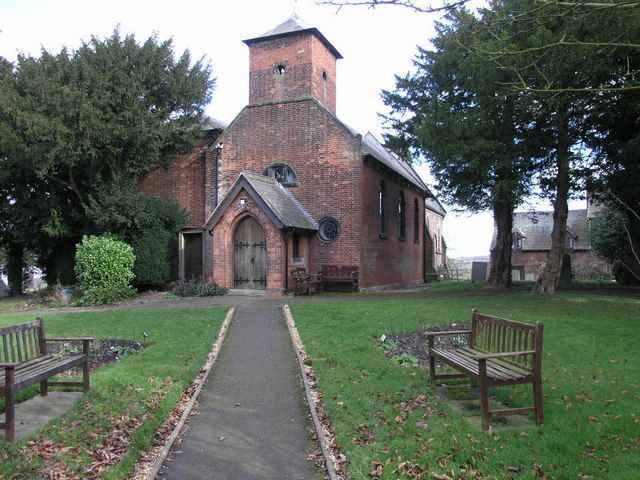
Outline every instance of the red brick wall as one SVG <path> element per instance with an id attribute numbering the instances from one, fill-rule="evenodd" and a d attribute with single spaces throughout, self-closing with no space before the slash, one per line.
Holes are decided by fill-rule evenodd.
<path id="1" fill-rule="evenodd" d="M 264 41 L 250 46 L 250 71 L 249 104 L 253 105 L 262 103 L 296 99 L 312 96 L 316 98 L 332 111 L 336 111 L 336 59 L 314 35 L 305 34 L 300 36 L 288 37 Z M 283 75 L 279 75 L 276 70 L 277 65 L 283 65 L 285 70 Z M 327 79 L 322 78 L 325 71 Z"/>
<path id="2" fill-rule="evenodd" d="M 324 244 L 314 235 L 310 238 L 309 253 L 309 270 L 316 271 L 323 264 L 358 264 L 361 232 L 360 223 L 360 174 L 362 168 L 360 138 L 352 136 L 328 111 L 312 99 L 283 103 L 249 107 L 233 122 L 219 139 L 224 145 L 220 160 L 220 188 L 219 197 L 221 201 L 244 170 L 260 173 L 270 164 L 280 162 L 289 164 L 296 172 L 299 185 L 288 188 L 317 222 L 324 216 L 332 216 L 340 222 L 341 233 L 337 240 L 330 244 Z"/>
<path id="3" fill-rule="evenodd" d="M 227 288 L 233 288 L 234 270 L 234 236 L 237 225 L 247 216 L 252 216 L 260 223 L 264 230 L 267 242 L 267 295 L 278 296 L 283 294 L 285 286 L 285 244 L 281 230 L 276 227 L 243 188 L 236 196 L 213 229 L 213 246 L 214 268 L 213 280 L 218 284 Z M 248 199 L 244 206 L 239 206 L 239 199 L 242 195 Z"/>
<path id="4" fill-rule="evenodd" d="M 546 261 L 548 255 L 548 251 L 514 251 L 512 254 L 512 264 L 514 267 L 524 265 L 525 267 L 525 275 L 529 274 L 537 276 L 541 271 Z M 570 255 L 572 268 L 574 272 L 574 276 L 582 270 L 587 269 L 589 265 L 599 261 L 589 252 L 580 250 L 581 251 L 573 251 L 565 252 Z M 606 264 L 602 263 L 601 268 L 606 271 Z"/>
<path id="5" fill-rule="evenodd" d="M 148 173 L 138 184 L 141 191 L 150 196 L 175 201 L 189 212 L 190 220 L 189 227 L 201 227 L 204 222 L 205 180 L 205 171 L 204 152 L 213 134 L 208 134 L 191 152 L 178 156 L 165 168 L 160 168 Z"/>
<path id="6" fill-rule="evenodd" d="M 364 167 L 362 177 L 362 207 L 363 237 L 360 270 L 360 286 L 365 287 L 424 280 L 424 197 L 402 184 L 396 178 L 368 163 Z M 386 226 L 387 238 L 379 238 L 379 189 L 382 179 L 386 185 Z M 406 205 L 406 241 L 399 240 L 399 231 L 398 199 L 401 189 L 404 193 Z M 419 244 L 414 243 L 414 200 L 418 200 L 419 216 Z"/>

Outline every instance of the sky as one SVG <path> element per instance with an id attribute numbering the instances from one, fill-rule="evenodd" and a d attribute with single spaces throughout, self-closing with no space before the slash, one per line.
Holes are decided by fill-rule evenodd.
<path id="1" fill-rule="evenodd" d="M 180 1 L 114 0 L 106 1 L 0 0 L 0 56 L 13 60 L 21 53 L 37 56 L 42 48 L 56 53 L 64 46 L 73 49 L 92 36 L 106 37 L 118 26 L 122 34 L 133 33 L 140 42 L 156 32 L 159 39 L 173 38 L 175 51 L 179 53 L 188 48 L 194 59 L 205 58 L 210 62 L 216 79 L 216 85 L 211 104 L 205 109 L 208 115 L 229 123 L 248 102 L 248 48 L 241 40 L 255 37 L 277 26 L 294 13 L 320 30 L 345 58 L 338 61 L 337 82 L 337 114 L 340 119 L 363 134 L 369 131 L 380 139 L 383 129 L 379 114 L 387 112 L 380 96 L 380 91 L 393 89 L 396 75 L 404 75 L 413 68 L 411 62 L 417 51 L 417 45 L 428 47 L 430 38 L 434 37 L 434 22 L 437 16 L 418 13 L 402 7 L 382 6 L 375 9 L 364 7 L 343 7 L 316 5 L 313 0 L 286 0 Z M 449 213 L 445 219 L 444 232 L 450 257 L 488 255 L 493 227 L 492 216 L 488 213 L 472 215 L 454 212 L 454 207 L 445 205 Z M 437 194 L 434 183 L 425 164 L 416 169 Z"/>

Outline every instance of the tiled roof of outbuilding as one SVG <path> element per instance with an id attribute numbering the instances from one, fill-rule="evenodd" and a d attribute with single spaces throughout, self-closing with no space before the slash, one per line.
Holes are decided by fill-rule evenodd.
<path id="1" fill-rule="evenodd" d="M 519 232 L 524 238 L 522 248 L 523 251 L 543 251 L 550 250 L 551 246 L 551 234 L 553 226 L 553 212 L 549 211 L 538 211 L 534 212 L 518 212 L 514 213 L 513 226 L 513 230 Z M 575 238 L 574 250 L 580 250 L 589 249 L 587 209 L 581 209 L 568 211 L 567 229 Z"/>

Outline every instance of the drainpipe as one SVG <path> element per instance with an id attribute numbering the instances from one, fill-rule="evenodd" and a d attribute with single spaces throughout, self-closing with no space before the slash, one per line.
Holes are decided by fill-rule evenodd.
<path id="1" fill-rule="evenodd" d="M 223 143 L 218 143 L 215 148 L 216 152 L 214 156 L 214 173 L 213 177 L 214 185 L 214 208 L 218 206 L 218 194 L 219 188 L 218 181 L 219 161 L 224 145 Z"/>
<path id="2" fill-rule="evenodd" d="M 285 248 L 285 292 L 288 292 L 288 240 L 290 233 L 285 230 L 283 230 L 283 236 Z"/>

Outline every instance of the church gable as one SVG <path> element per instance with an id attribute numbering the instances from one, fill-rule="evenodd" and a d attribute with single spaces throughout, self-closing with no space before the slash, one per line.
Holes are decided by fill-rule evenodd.
<path id="1" fill-rule="evenodd" d="M 361 161 L 360 140 L 318 102 L 312 99 L 246 107 L 219 139 L 224 146 L 219 158 L 219 173 L 218 198 L 222 199 L 227 194 L 242 171 L 248 171 L 260 174 L 270 174 L 269 169 L 276 165 L 286 166 L 295 172 L 295 183 L 284 182 L 286 186 L 310 212 L 316 218 L 335 213 L 335 199 L 343 199 L 346 204 L 353 204 L 359 184 Z"/>

